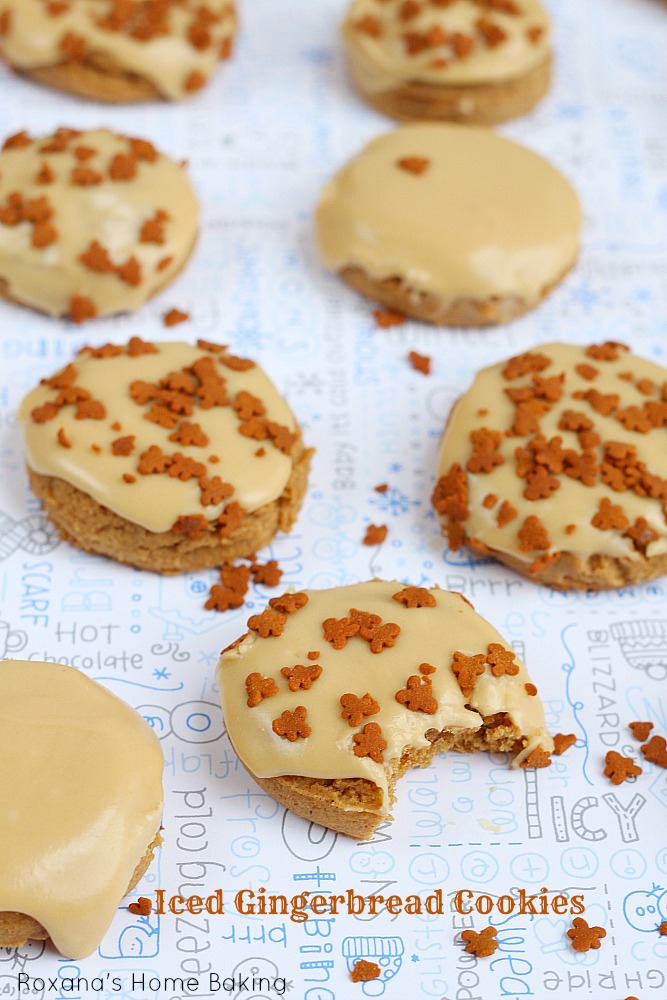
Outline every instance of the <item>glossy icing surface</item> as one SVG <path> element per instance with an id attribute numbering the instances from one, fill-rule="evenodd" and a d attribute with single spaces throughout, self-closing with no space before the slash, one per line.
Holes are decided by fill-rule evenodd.
<path id="1" fill-rule="evenodd" d="M 465 534 L 530 565 L 539 556 L 566 550 L 584 559 L 596 554 L 633 559 L 667 552 L 667 525 L 663 508 L 667 494 L 667 453 L 664 446 L 667 405 L 664 401 L 667 370 L 620 347 L 588 347 L 552 342 L 535 348 L 513 367 L 518 372 L 523 364 L 524 373 L 508 378 L 511 368 L 506 361 L 480 371 L 469 389 L 453 407 L 441 444 L 436 475 L 445 476 L 455 464 L 464 470 L 467 481 L 469 515 L 464 522 Z M 520 530 L 528 517 L 538 517 L 547 532 L 549 544 L 538 550 L 521 546 Z M 472 435 L 484 429 L 498 433 L 497 459 L 473 459 Z M 517 404 L 508 393 L 523 398 L 523 407 L 536 408 L 538 421 L 518 428 Z M 599 514 L 601 503 L 621 508 L 615 527 Z M 514 508 L 515 516 L 499 525 L 499 512 L 504 502 Z M 646 534 L 633 541 L 631 528 L 643 517 Z M 539 461 L 531 468 L 531 449 Z M 496 497 L 493 504 L 483 502 L 489 496 Z M 599 358 L 601 352 L 615 357 Z"/>
<path id="2" fill-rule="evenodd" d="M 280 497 L 292 471 L 292 459 L 267 436 L 261 439 L 243 434 L 243 400 L 254 410 L 265 410 L 259 420 L 272 422 L 290 434 L 296 425 L 290 410 L 261 368 L 212 345 L 201 347 L 178 342 L 153 344 L 139 346 L 133 355 L 131 344 L 111 356 L 95 356 L 95 352 L 81 354 L 74 360 L 74 380 L 69 389 L 83 389 L 105 409 L 100 419 L 78 417 L 81 411 L 76 402 L 60 406 L 52 417 L 39 423 L 34 412 L 62 397 L 63 389 L 43 382 L 23 400 L 19 415 L 23 428 L 28 466 L 38 472 L 67 481 L 122 517 L 155 532 L 168 531 L 179 517 L 200 516 L 212 522 L 234 501 L 250 512 Z M 203 359 L 215 379 L 220 403 L 205 407 L 205 373 L 197 366 Z M 168 459 L 151 466 L 161 472 L 141 473 L 143 457 L 153 447 Z M 168 462 L 180 454 L 182 470 L 178 475 Z M 191 376 L 193 364 L 203 374 L 204 382 Z M 167 383 L 188 390 L 163 389 Z M 115 444 L 127 438 L 126 447 Z M 223 491 L 216 496 L 216 485 Z"/>
<path id="3" fill-rule="evenodd" d="M 192 87 L 192 74 L 209 77 L 221 59 L 229 56 L 236 25 L 235 4 L 229 0 L 207 0 L 205 17 L 200 13 L 203 6 L 196 0 L 168 0 L 160 4 L 131 3 L 119 12 L 112 0 L 69 0 L 54 5 L 41 0 L 1 0 L 0 13 L 6 13 L 7 27 L 0 39 L 0 50 L 7 62 L 20 69 L 30 69 L 58 64 L 72 58 L 72 52 L 81 52 L 75 58 L 111 59 L 115 67 L 148 79 L 165 98 L 177 99 L 185 96 Z"/>
<path id="4" fill-rule="evenodd" d="M 285 617 L 281 635 L 263 638 L 254 630 L 236 647 L 223 653 L 216 672 L 227 730 L 237 752 L 250 771 L 261 777 L 296 775 L 324 778 L 366 778 L 382 789 L 385 814 L 388 807 L 385 764 L 355 755 L 353 737 L 367 722 L 379 723 L 385 743 L 384 762 L 400 758 L 405 748 L 428 748 L 427 731 L 479 729 L 483 717 L 506 711 L 526 740 L 522 758 L 539 746 L 548 751 L 553 747 L 539 698 L 528 694 L 524 684 L 530 680 L 523 664 L 516 675 L 492 676 L 489 666 L 478 679 L 470 696 L 465 697 L 450 664 L 456 651 L 472 654 L 486 653 L 490 643 L 506 644 L 492 626 L 478 615 L 460 595 L 435 588 L 429 592 L 435 606 L 407 607 L 392 596 L 405 590 L 404 583 L 375 581 L 320 591 L 305 591 L 307 604 Z M 359 633 L 349 638 L 340 650 L 324 637 L 323 621 L 349 618 L 351 609 L 370 613 L 400 628 L 394 644 L 375 654 Z M 437 701 L 437 709 L 431 714 L 409 709 L 395 697 L 412 675 L 418 675 Z M 291 742 L 274 732 L 273 721 L 300 706 L 306 707 L 310 735 Z M 353 727 L 341 714 L 340 696 L 351 693 L 361 699 L 368 692 L 380 708 Z M 319 664 L 321 673 L 308 689 L 291 690 L 281 668 Z M 278 691 L 249 708 L 246 680 L 253 672 L 273 681 Z M 420 676 L 419 666 L 427 662 L 436 670 Z"/>
<path id="5" fill-rule="evenodd" d="M 549 52 L 549 19 L 539 0 L 520 0 L 490 4 L 469 0 L 453 0 L 449 3 L 413 2 L 406 4 L 404 0 L 353 0 L 343 29 L 348 57 L 354 64 L 355 75 L 367 93 L 390 91 L 411 80 L 438 85 L 472 85 L 480 83 L 499 83 L 525 74 L 546 58 Z"/>
<path id="6" fill-rule="evenodd" d="M 58 950 L 68 958 L 82 958 L 96 949 L 108 927 L 137 866 L 159 828 L 162 811 L 162 751 L 151 729 L 133 709 L 84 675 L 67 666 L 31 661 L 4 661 L 0 663 L 0 786 L 2 790 L 2 821 L 0 825 L 0 911 L 16 911 L 30 915 L 45 927 Z"/>
<path id="7" fill-rule="evenodd" d="M 183 167 L 151 146 L 102 129 L 83 132 L 63 131 L 45 139 L 11 140 L 0 156 L 0 275 L 6 282 L 9 295 L 24 304 L 58 317 L 72 312 L 73 295 L 91 300 L 98 316 L 137 309 L 182 268 L 196 241 L 199 210 L 197 199 Z M 16 214 L 12 208 L 13 195 L 19 195 L 22 203 Z"/>
<path id="8" fill-rule="evenodd" d="M 322 261 L 333 271 L 357 266 L 377 280 L 400 276 L 409 288 L 436 295 L 445 302 L 467 299 L 483 300 L 493 296 L 514 296 L 533 304 L 572 264 L 577 254 L 581 216 L 577 195 L 562 175 L 537 154 L 488 130 L 450 124 L 420 123 L 405 125 L 375 139 L 335 175 L 323 191 L 316 215 L 317 242 Z M 427 166 L 419 173 L 401 166 L 399 161 L 425 161 Z"/>

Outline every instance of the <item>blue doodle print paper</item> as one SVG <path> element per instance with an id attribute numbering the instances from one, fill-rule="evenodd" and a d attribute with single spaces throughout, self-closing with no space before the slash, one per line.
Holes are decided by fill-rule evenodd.
<path id="1" fill-rule="evenodd" d="M 667 335 L 667 6 L 654 0 L 550 0 L 557 60 L 554 87 L 535 112 L 501 130 L 551 159 L 577 187 L 585 209 L 583 244 L 577 268 L 538 310 L 502 328 L 483 331 L 436 330 L 413 322 L 384 332 L 375 328 L 370 306 L 320 268 L 314 254 L 311 216 L 320 188 L 340 164 L 391 123 L 359 101 L 346 81 L 337 33 L 343 0 L 246 0 L 237 52 L 207 89 L 184 105 L 102 107 L 43 90 L 2 71 L 1 134 L 103 125 L 152 140 L 188 165 L 203 204 L 203 227 L 194 258 L 177 281 L 137 314 L 71 328 L 0 301 L 0 654 L 70 663 L 139 709 L 161 739 L 165 757 L 164 846 L 134 895 L 220 898 L 224 912 L 132 915 L 123 904 L 96 954 L 71 963 L 40 942 L 0 951 L 0 997 L 216 997 L 295 1000 L 569 998 L 663 1000 L 667 993 L 667 941 L 656 929 L 667 916 L 667 771 L 642 760 L 643 774 L 616 787 L 601 775 L 607 750 L 640 756 L 626 723 L 644 718 L 667 735 L 667 580 L 611 593 L 555 593 L 487 560 L 445 550 L 430 504 L 438 440 L 449 408 L 480 366 L 551 340 L 627 342 L 637 353 L 664 364 Z M 227 739 L 213 674 L 220 650 L 245 630 L 246 618 L 276 592 L 254 584 L 244 608 L 222 615 L 203 610 L 213 571 L 165 579 L 69 548 L 45 523 L 27 485 L 15 415 L 23 394 L 89 343 L 121 342 L 134 334 L 147 338 L 219 340 L 265 365 L 297 415 L 316 454 L 307 498 L 295 529 L 261 554 L 279 560 L 285 586 L 323 588 L 377 576 L 460 590 L 525 659 L 541 693 L 551 731 L 577 734 L 577 744 L 544 771 L 510 771 L 505 755 L 447 755 L 401 779 L 394 823 L 382 825 L 369 843 L 356 843 L 286 813 L 245 774 Z M 263 894 L 351 894 L 349 912 L 298 917 L 257 912 Z M 578 954 L 566 936 L 573 917 L 552 907 L 557 896 L 583 897 L 586 920 L 606 930 L 600 949 Z M 357 911 L 370 894 L 421 897 L 421 914 Z M 501 945 L 490 959 L 464 952 L 461 930 L 495 925 Z M 349 972 L 359 957 L 379 963 L 380 979 L 353 985 Z M 173 305 L 191 312 L 191 323 L 165 331 L 160 316 Z M 374 548 L 360 544 L 368 523 L 388 525 L 387 539 Z M 410 349 L 432 357 L 433 373 L 427 378 L 407 365 Z"/>

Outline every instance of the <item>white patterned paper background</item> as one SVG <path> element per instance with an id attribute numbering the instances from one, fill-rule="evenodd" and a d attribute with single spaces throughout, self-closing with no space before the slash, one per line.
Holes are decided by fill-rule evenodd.
<path id="1" fill-rule="evenodd" d="M 0 997 L 16 998 L 18 972 L 46 979 L 29 996 L 274 998 L 278 992 L 252 986 L 252 977 L 285 977 L 290 1000 L 349 1000 L 363 996 L 400 1000 L 496 1000 L 520 997 L 666 1000 L 667 942 L 655 929 L 667 916 L 667 771 L 643 762 L 643 775 L 616 787 L 601 776 L 607 749 L 639 755 L 626 723 L 645 718 L 667 734 L 667 580 L 611 593 L 559 593 L 534 585 L 492 561 L 446 551 L 430 506 L 438 439 L 450 405 L 479 367 L 549 340 L 627 342 L 639 354 L 664 363 L 667 334 L 667 6 L 657 0 L 548 0 L 555 27 L 556 75 L 551 93 L 531 115 L 501 130 L 551 159 L 578 188 L 585 211 L 583 245 L 577 268 L 538 310 L 502 328 L 483 331 L 436 330 L 414 322 L 386 331 L 375 329 L 370 305 L 321 270 L 313 252 L 312 211 L 321 186 L 338 166 L 391 123 L 361 103 L 346 81 L 337 32 L 343 0 L 245 0 L 236 56 L 200 95 L 182 105 L 96 106 L 41 89 L 1 71 L 0 131 L 46 133 L 58 126 L 106 126 L 151 140 L 178 159 L 186 157 L 203 206 L 202 233 L 192 261 L 175 283 L 138 313 L 74 328 L 0 302 L 0 634 L 4 655 L 69 662 L 139 709 L 155 728 L 166 754 L 164 846 L 136 893 L 205 894 L 224 889 L 225 915 L 133 917 L 123 905 L 96 955 L 73 964 L 40 943 L 0 952 Z M 23 393 L 67 361 L 82 343 L 122 342 L 135 333 L 149 339 L 216 339 L 261 362 L 287 397 L 316 453 L 308 494 L 296 528 L 260 555 L 279 559 L 287 586 L 323 588 L 375 576 L 461 590 L 523 656 L 541 692 L 552 732 L 577 733 L 577 744 L 545 771 L 510 771 L 505 757 L 446 755 L 401 780 L 394 822 L 381 827 L 371 842 L 356 843 L 287 814 L 246 776 L 227 740 L 213 676 L 219 651 L 244 630 L 247 616 L 275 593 L 254 585 L 244 609 L 222 615 L 202 609 L 214 572 L 164 579 L 79 552 L 59 541 L 45 525 L 27 486 L 15 416 Z M 445 915 L 312 916 L 300 924 L 284 916 L 240 915 L 231 904 L 236 892 L 263 887 L 273 893 L 445 893 Z M 554 914 L 461 916 L 450 906 L 454 892 L 464 888 L 496 897 L 547 888 L 548 894 L 583 893 L 586 919 L 607 929 L 600 951 L 574 952 L 566 935 L 571 918 Z M 501 947 L 490 960 L 465 954 L 458 933 L 495 922 Z M 122 991 L 74 991 L 66 990 L 67 977 L 107 975 L 120 977 Z M 381 979 L 354 986 L 348 972 L 358 956 L 380 963 Z M 165 331 L 160 316 L 173 305 L 191 312 L 191 323 Z M 387 541 L 371 549 L 360 542 L 368 523 L 388 524 Z M 412 348 L 434 359 L 430 378 L 412 370 L 405 357 Z M 152 989 L 155 976 L 194 978 L 196 988 Z M 211 973 L 234 978 L 233 989 L 211 989 Z M 639 653 L 633 635 L 654 636 Z"/>

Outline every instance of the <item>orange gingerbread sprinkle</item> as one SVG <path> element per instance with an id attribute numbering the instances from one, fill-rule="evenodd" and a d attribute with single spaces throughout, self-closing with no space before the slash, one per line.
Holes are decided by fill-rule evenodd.
<path id="1" fill-rule="evenodd" d="M 406 688 L 397 691 L 395 697 L 398 702 L 405 705 L 411 711 L 420 711 L 426 714 L 435 714 L 438 708 L 438 703 L 433 694 L 432 684 L 429 678 L 418 675 L 412 675 L 407 679 Z"/>
<path id="2" fill-rule="evenodd" d="M 640 748 L 643 755 L 648 762 L 653 763 L 660 767 L 667 768 L 667 742 L 664 737 L 656 735 Z"/>
<path id="3" fill-rule="evenodd" d="M 388 527 L 385 525 L 379 525 L 369 524 L 361 544 L 372 546 L 381 544 L 386 538 L 388 531 Z"/>
<path id="4" fill-rule="evenodd" d="M 627 778 L 637 776 L 642 773 L 642 768 L 635 764 L 632 758 L 623 756 L 615 751 L 611 750 L 607 752 L 605 759 L 606 765 L 603 774 L 610 779 L 613 784 L 622 784 Z"/>
<path id="5" fill-rule="evenodd" d="M 403 604 L 408 608 L 412 608 L 435 607 L 437 603 L 434 595 L 428 589 L 413 586 L 409 586 L 393 595 L 392 599 Z"/>
<path id="6" fill-rule="evenodd" d="M 290 691 L 295 692 L 300 689 L 309 690 L 313 684 L 322 674 L 322 667 L 318 664 L 312 664 L 306 665 L 298 664 L 293 667 L 285 667 L 281 668 L 281 674 L 288 680 L 288 684 Z"/>
<path id="7" fill-rule="evenodd" d="M 577 736 L 573 734 L 564 734 L 558 733 L 553 736 L 554 744 L 553 754 L 559 756 L 563 754 L 570 747 L 576 743 Z"/>
<path id="8" fill-rule="evenodd" d="M 373 311 L 372 315 L 378 328 L 385 329 L 401 325 L 407 322 L 407 318 L 404 314 L 388 309 L 379 309 Z"/>
<path id="9" fill-rule="evenodd" d="M 190 314 L 175 308 L 172 308 L 163 315 L 163 322 L 166 327 L 171 327 L 187 321 L 190 319 Z"/>
<path id="10" fill-rule="evenodd" d="M 290 742 L 294 742 L 299 738 L 305 739 L 309 737 L 312 731 L 310 725 L 306 722 L 307 712 L 305 706 L 299 706 L 292 712 L 285 710 L 278 719 L 273 720 L 272 725 L 273 732 L 282 738 L 286 739 Z"/>
<path id="11" fill-rule="evenodd" d="M 400 631 L 400 627 L 394 623 L 386 623 L 369 626 L 361 626 L 359 633 L 360 637 L 369 642 L 371 652 L 378 654 L 385 648 L 391 648 L 395 645 L 396 639 Z"/>
<path id="12" fill-rule="evenodd" d="M 457 678 L 462 694 L 467 698 L 471 695 L 476 683 L 477 677 L 485 672 L 486 657 L 484 653 L 468 656 L 460 651 L 456 651 L 453 655 L 451 666 L 453 672 Z"/>
<path id="13" fill-rule="evenodd" d="M 525 520 L 518 532 L 518 537 L 520 541 L 519 549 L 523 552 L 528 552 L 534 550 L 545 550 L 549 548 L 551 544 L 546 530 L 538 517 L 534 516 L 529 516 Z"/>
<path id="14" fill-rule="evenodd" d="M 269 560 L 265 564 L 254 563 L 251 570 L 254 582 L 269 587 L 277 587 L 282 576 L 282 570 L 280 569 L 276 560 Z"/>
<path id="15" fill-rule="evenodd" d="M 497 643 L 489 643 L 488 648 L 486 663 L 490 664 L 492 676 L 499 677 L 506 674 L 512 676 L 518 674 L 519 670 L 519 666 L 515 661 L 516 655 L 513 651 L 508 649 Z"/>
<path id="16" fill-rule="evenodd" d="M 519 767 L 531 769 L 540 769 L 550 766 L 552 762 L 550 753 L 544 750 L 540 747 L 536 747 L 521 763 Z"/>
<path id="17" fill-rule="evenodd" d="M 601 945 L 601 941 L 606 935 L 605 929 L 599 926 L 590 926 L 584 918 L 576 917 L 573 922 L 573 927 L 566 932 L 572 943 L 572 947 L 575 951 L 582 952 L 587 952 L 592 949 L 595 950 L 599 949 Z"/>
<path id="18" fill-rule="evenodd" d="M 133 902 L 128 905 L 128 909 L 132 914 L 140 916 L 148 916 L 152 911 L 152 903 L 151 898 L 140 896 L 136 902 Z"/>
<path id="19" fill-rule="evenodd" d="M 420 372 L 425 375 L 429 375 L 431 372 L 431 358 L 425 355 L 421 355 L 414 351 L 408 353 L 408 359 L 413 369 Z"/>
<path id="20" fill-rule="evenodd" d="M 494 954 L 498 947 L 499 943 L 497 939 L 497 928 L 489 926 L 485 928 L 480 932 L 469 929 L 462 931 L 461 938 L 465 943 L 465 951 L 475 955 L 479 958 L 484 957 L 489 957 Z"/>
<path id="21" fill-rule="evenodd" d="M 275 637 L 282 635 L 284 625 L 287 619 L 287 615 L 281 612 L 270 609 L 265 609 L 262 613 L 251 616 L 248 620 L 248 628 L 259 633 L 262 638 Z"/>
<path id="22" fill-rule="evenodd" d="M 367 692 L 361 698 L 351 693 L 343 694 L 340 698 L 340 703 L 343 709 L 341 713 L 341 718 L 346 719 L 351 727 L 355 727 L 361 725 L 364 717 L 371 716 L 380 711 L 380 704 Z"/>
<path id="23" fill-rule="evenodd" d="M 273 679 L 263 677 L 259 672 L 252 672 L 246 677 L 245 684 L 248 695 L 247 702 L 248 707 L 256 707 L 264 699 L 276 695 L 279 691 L 278 687 Z"/>
<path id="24" fill-rule="evenodd" d="M 646 721 L 636 721 L 630 723 L 629 726 L 633 734 L 634 738 L 641 742 L 646 741 L 648 738 L 650 733 L 653 728 L 653 723 Z"/>
<path id="25" fill-rule="evenodd" d="M 308 595 L 302 592 L 287 593 L 279 597 L 274 597 L 269 600 L 270 607 L 286 614 L 293 614 L 308 603 Z M 318 659 L 319 653 L 313 658 Z"/>
<path id="26" fill-rule="evenodd" d="M 358 757 L 369 757 L 376 763 L 380 764 L 384 763 L 384 757 L 383 752 L 386 748 L 388 744 L 382 737 L 382 729 L 377 723 L 371 722 L 366 724 L 361 732 L 353 734 L 353 741 L 355 745 L 353 749 L 354 755 Z"/>
<path id="27" fill-rule="evenodd" d="M 427 158 L 412 156 L 399 159 L 396 162 L 397 167 L 409 173 L 419 176 L 423 174 L 429 168 L 431 161 Z"/>

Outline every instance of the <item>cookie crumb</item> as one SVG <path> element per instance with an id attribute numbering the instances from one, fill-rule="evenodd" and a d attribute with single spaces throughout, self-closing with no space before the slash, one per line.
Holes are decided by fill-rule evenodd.
<path id="1" fill-rule="evenodd" d="M 171 327 L 187 321 L 190 319 L 189 313 L 180 310 L 176 308 L 173 308 L 163 314 L 163 323 L 165 327 Z"/>
<path id="2" fill-rule="evenodd" d="M 141 896 L 136 902 L 133 902 L 128 905 L 128 910 L 135 915 L 144 916 L 148 916 L 152 911 L 152 902 L 150 898 Z"/>
<path id="3" fill-rule="evenodd" d="M 425 375 L 431 375 L 431 358 L 428 356 L 421 355 L 414 351 L 411 351 L 408 355 L 408 359 L 413 369 L 420 372 Z"/>
<path id="4" fill-rule="evenodd" d="M 637 721 L 629 723 L 629 727 L 636 739 L 641 742 L 648 740 L 649 735 L 653 727 L 653 723 L 646 721 Z"/>
<path id="5" fill-rule="evenodd" d="M 370 524 L 367 528 L 362 544 L 369 546 L 373 546 L 381 544 L 387 538 L 388 528 L 386 525 L 378 525 Z"/>
<path id="6" fill-rule="evenodd" d="M 576 743 L 577 736 L 573 734 L 563 734 L 559 733 L 554 735 L 553 739 L 554 741 L 554 747 L 553 754 L 559 756 L 563 754 L 570 747 Z"/>
<path id="7" fill-rule="evenodd" d="M 407 317 L 403 314 L 393 310 L 385 309 L 379 309 L 372 312 L 377 328 L 386 329 L 401 325 L 407 322 Z"/>
<path id="8" fill-rule="evenodd" d="M 376 963 L 368 961 L 364 959 L 360 959 L 355 964 L 349 976 L 353 982 L 365 982 L 380 978 L 381 973 L 380 967 Z"/>

